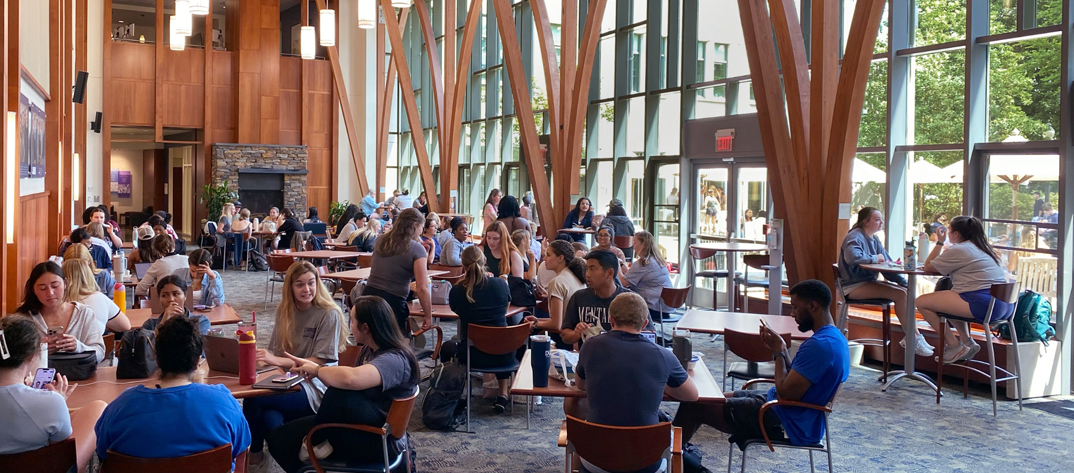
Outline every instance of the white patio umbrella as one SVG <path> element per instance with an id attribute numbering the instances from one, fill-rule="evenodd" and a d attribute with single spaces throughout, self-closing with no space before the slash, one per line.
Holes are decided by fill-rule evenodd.
<path id="1" fill-rule="evenodd" d="M 886 182 L 887 176 L 885 172 L 855 157 L 852 170 L 852 183 L 877 182 Z"/>
<path id="2" fill-rule="evenodd" d="M 946 168 L 942 169 L 935 165 L 925 160 L 917 160 L 910 164 L 910 177 L 913 183 L 917 184 L 936 183 L 963 183 L 961 168 L 955 175 Z M 961 167 L 962 163 L 956 163 Z"/>

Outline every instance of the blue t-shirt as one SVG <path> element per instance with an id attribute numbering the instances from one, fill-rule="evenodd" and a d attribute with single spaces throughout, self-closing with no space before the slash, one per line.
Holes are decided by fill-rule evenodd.
<path id="1" fill-rule="evenodd" d="M 105 462 L 108 450 L 144 458 L 167 458 L 184 456 L 231 444 L 233 458 L 247 449 L 252 441 L 249 427 L 239 405 L 227 388 L 221 385 L 204 385 L 195 383 L 171 388 L 157 389 L 139 385 L 125 391 L 105 409 L 95 427 L 97 439 L 97 455 Z"/>
<path id="2" fill-rule="evenodd" d="M 791 369 L 797 372 L 812 383 L 800 400 L 801 402 L 822 406 L 828 404 L 841 383 L 847 380 L 849 372 L 849 354 L 847 340 L 835 326 L 830 324 L 824 326 L 801 345 L 791 364 Z M 824 434 L 823 412 L 817 410 L 794 407 L 775 406 L 773 409 L 781 421 L 788 438 L 794 445 L 806 445 L 820 442 Z M 778 398 L 774 387 L 768 391 L 767 400 L 772 401 Z"/>

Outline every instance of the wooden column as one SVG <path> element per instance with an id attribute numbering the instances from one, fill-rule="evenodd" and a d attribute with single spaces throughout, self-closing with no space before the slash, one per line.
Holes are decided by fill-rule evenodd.
<path id="1" fill-rule="evenodd" d="M 463 111 L 467 93 L 467 85 L 470 78 L 470 65 L 473 54 L 472 50 L 476 34 L 476 30 L 480 21 L 481 7 L 480 0 L 471 0 L 464 25 L 462 41 L 458 50 L 458 60 L 455 66 L 455 76 L 453 80 L 453 89 L 450 93 L 450 100 L 446 102 L 448 107 L 445 125 L 448 129 L 446 134 L 448 142 L 447 155 L 447 163 L 441 162 L 441 201 L 450 206 L 450 189 L 457 189 L 459 154 Z M 449 187 L 443 184 L 445 165 L 449 171 Z M 457 208 L 456 213 L 462 212 L 462 208 Z M 454 36 L 454 28 L 452 28 L 452 36 Z M 455 21 L 453 17 L 452 26 Z"/>
<path id="2" fill-rule="evenodd" d="M 102 100 L 101 149 L 102 177 L 99 183 L 101 191 L 103 205 L 110 205 L 110 174 L 111 128 L 113 105 L 110 100 Z M 111 28 L 103 28 L 103 35 L 101 39 L 104 43 L 102 51 L 102 92 L 106 97 L 111 77 L 111 63 L 112 49 Z M 104 25 L 112 25 L 112 0 L 104 0 Z M 75 208 L 76 216 L 85 206 L 84 202 L 89 200 L 85 192 L 89 187 L 85 185 L 81 194 L 82 202 L 75 202 Z M 87 158 L 84 153 L 80 159 L 80 167 L 85 170 Z M 86 173 L 83 173 L 82 182 L 85 182 Z M 80 218 L 76 217 L 77 222 L 81 222 Z"/>
<path id="3" fill-rule="evenodd" d="M 46 166 L 45 189 L 48 194 L 46 206 L 48 215 L 38 216 L 34 219 L 41 225 L 47 225 L 46 235 L 53 240 L 59 232 L 58 221 L 58 197 L 61 183 L 59 154 L 63 143 L 64 96 L 70 97 L 70 90 L 63 90 L 63 79 L 66 69 L 63 65 L 63 13 L 64 0 L 49 0 L 49 25 L 47 34 L 49 38 L 49 78 L 48 83 L 42 85 L 48 88 L 48 98 L 45 104 L 46 123 L 45 146 L 45 160 Z"/>
<path id="4" fill-rule="evenodd" d="M 79 175 L 77 180 L 78 186 L 77 191 L 80 197 L 84 198 L 86 186 L 85 175 L 85 157 L 87 156 L 86 135 L 88 129 L 87 114 L 87 108 L 85 102 L 75 105 L 74 116 L 74 148 L 71 152 L 77 152 L 80 157 Z M 87 47 L 88 37 L 88 21 L 87 0 L 77 0 L 76 13 L 77 11 L 76 24 L 77 39 L 75 50 L 75 62 L 77 71 L 88 71 Z M 73 208 L 63 221 L 69 223 L 75 220 L 73 212 L 77 212 L 78 206 L 65 203 L 64 208 Z M 68 153 L 65 169 L 73 170 L 73 156 Z M 73 197 L 76 190 L 72 185 L 67 195 Z"/>
<path id="5" fill-rule="evenodd" d="M 279 144 L 279 113 L 280 33 L 279 0 L 238 0 L 238 81 L 238 143 Z M 237 13 L 230 8 L 227 14 L 232 15 Z"/>

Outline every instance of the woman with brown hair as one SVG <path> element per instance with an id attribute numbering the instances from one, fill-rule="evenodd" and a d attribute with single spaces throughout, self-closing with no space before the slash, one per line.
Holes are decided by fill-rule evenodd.
<path id="1" fill-rule="evenodd" d="M 586 266 L 582 259 L 576 258 L 572 244 L 563 240 L 556 240 L 549 243 L 544 256 L 543 263 L 547 269 L 557 274 L 548 284 L 547 294 L 548 310 L 548 318 L 527 317 L 527 320 L 535 323 L 535 329 L 549 331 L 558 345 L 562 343 L 557 334 L 561 328 L 565 308 L 567 303 L 576 291 L 585 287 L 585 280 Z"/>
<path id="2" fill-rule="evenodd" d="M 515 246 L 505 225 L 501 222 L 495 222 L 486 229 L 481 245 L 484 249 L 487 270 L 497 277 L 503 275 L 522 277 L 526 270 L 525 263 L 520 252 Z"/>
<path id="3" fill-rule="evenodd" d="M 180 269 L 188 268 L 188 259 L 187 255 L 174 255 L 174 242 L 170 236 L 164 234 L 154 237 L 151 245 L 154 251 L 164 256 L 153 263 L 146 272 L 143 278 L 139 281 L 135 291 L 136 295 L 143 296 L 148 295 L 151 287 L 155 286 L 156 282 L 160 279 L 173 274 Z"/>
<path id="4" fill-rule="evenodd" d="M 374 295 L 383 298 L 392 308 L 401 331 L 409 338 L 408 321 L 410 314 L 407 299 L 411 291 L 411 282 L 416 281 L 414 290 L 422 308 L 424 320 L 421 328 L 426 329 L 432 327 L 432 308 L 428 274 L 428 254 L 418 239 L 426 218 L 417 209 L 409 208 L 401 211 L 392 228 L 376 239 L 370 273 L 363 295 Z"/>
<path id="5" fill-rule="evenodd" d="M 629 267 L 622 261 L 619 275 L 622 285 L 641 295 L 646 301 L 650 316 L 654 320 L 660 320 L 662 311 L 665 315 L 671 310 L 663 302 L 661 298 L 663 288 L 672 286 L 668 269 L 665 261 L 658 253 L 653 235 L 646 231 L 640 231 L 634 234 L 633 248 L 635 257 Z"/>
<path id="6" fill-rule="evenodd" d="M 485 203 L 482 218 L 485 230 L 490 227 L 492 223 L 498 219 L 498 206 L 502 196 L 502 192 L 498 189 L 491 190 Z"/>

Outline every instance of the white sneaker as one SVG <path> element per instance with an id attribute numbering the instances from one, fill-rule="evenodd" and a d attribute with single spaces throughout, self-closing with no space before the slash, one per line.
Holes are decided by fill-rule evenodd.
<path id="1" fill-rule="evenodd" d="M 960 357 L 959 361 L 966 361 L 972 359 L 981 349 L 981 345 L 974 343 L 971 345 L 964 345 L 968 349 L 966 354 L 961 358 Z"/>
<path id="2" fill-rule="evenodd" d="M 915 354 L 918 356 L 929 357 L 934 355 L 934 349 L 926 340 L 923 335 L 919 332 L 917 336 L 915 347 Z M 905 339 L 900 341 L 900 345 L 904 348 L 906 347 Z"/>

